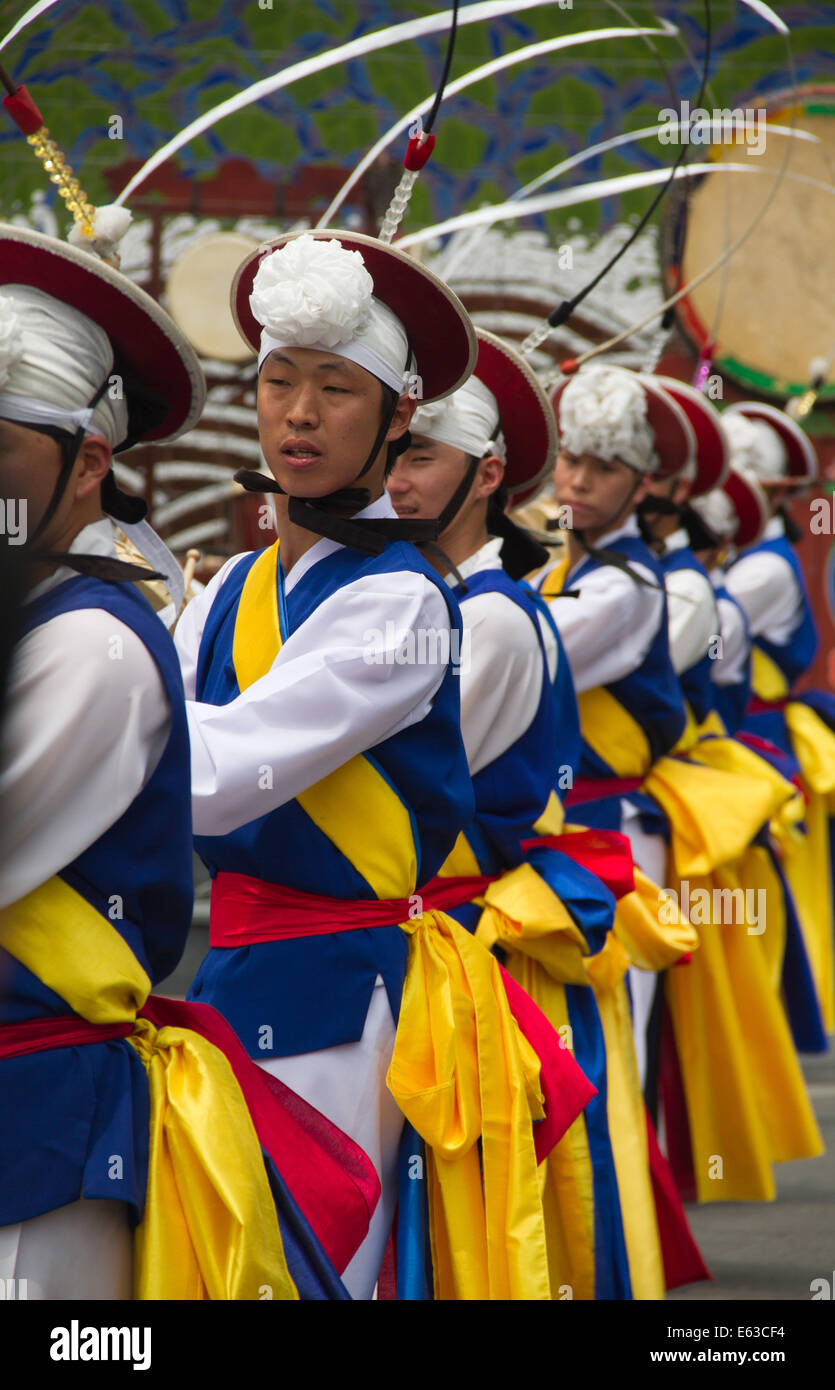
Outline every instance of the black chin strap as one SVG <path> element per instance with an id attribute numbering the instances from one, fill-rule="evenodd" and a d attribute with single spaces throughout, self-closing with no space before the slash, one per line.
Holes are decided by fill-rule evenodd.
<path id="1" fill-rule="evenodd" d="M 435 540 L 438 533 L 437 521 L 429 520 L 406 521 L 392 518 L 366 518 L 344 517 L 321 509 L 324 503 L 358 510 L 370 502 L 370 492 L 366 489 L 341 489 L 323 499 L 307 500 L 289 496 L 288 515 L 292 522 L 321 536 L 371 555 L 381 555 L 388 540 L 405 540 L 421 546 Z M 274 479 L 255 470 L 242 469 L 235 472 L 234 479 L 249 492 L 288 495 Z"/>
<path id="2" fill-rule="evenodd" d="M 109 582 L 137 582 L 153 580 L 166 580 L 166 576 L 147 567 L 124 561 L 112 557 L 66 552 L 34 551 L 27 558 L 36 563 L 55 563 L 68 568 L 80 574 L 97 578 Z"/>

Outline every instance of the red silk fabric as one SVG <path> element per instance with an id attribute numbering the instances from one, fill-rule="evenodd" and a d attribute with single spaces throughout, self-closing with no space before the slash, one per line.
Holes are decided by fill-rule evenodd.
<path id="1" fill-rule="evenodd" d="M 168 1026 L 194 1031 L 224 1053 L 241 1090 L 263 1150 L 271 1157 L 293 1197 L 338 1273 L 342 1273 L 365 1236 L 380 1194 L 380 1183 L 372 1163 L 358 1145 L 304 1100 L 253 1063 L 225 1018 L 209 1005 L 175 1000 L 151 995 L 139 1013 L 158 1028 Z M 96 1025 L 74 1016 L 30 1020 L 0 1027 L 0 1059 L 53 1048 L 72 1046 L 130 1036 L 132 1024 Z"/>
<path id="2" fill-rule="evenodd" d="M 218 874 L 213 882 L 210 939 L 213 946 L 233 946 L 371 927 L 395 925 L 426 909 L 449 910 L 480 896 L 494 879 L 488 876 L 436 878 L 419 888 L 410 900 L 342 900 L 300 892 L 239 874 Z M 542 1012 L 502 968 L 502 977 L 511 1011 L 539 1059 L 546 1117 L 534 1127 L 537 1156 L 541 1162 L 596 1092 Z"/>
<path id="3" fill-rule="evenodd" d="M 624 796 L 637 791 L 643 786 L 644 777 L 628 778 L 613 778 L 595 779 L 581 777 L 576 779 L 573 786 L 566 795 L 565 803 L 568 808 L 588 802 L 615 796 Z"/>
<path id="4" fill-rule="evenodd" d="M 566 854 L 601 879 L 618 900 L 634 890 L 634 864 L 629 838 L 619 832 L 590 829 L 573 833 L 539 837 L 523 841 L 521 847 L 525 852 L 537 847 L 549 847 Z"/>

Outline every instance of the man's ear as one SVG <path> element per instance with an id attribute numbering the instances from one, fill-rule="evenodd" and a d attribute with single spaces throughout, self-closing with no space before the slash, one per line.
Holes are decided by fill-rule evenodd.
<path id="1" fill-rule="evenodd" d="M 496 455 L 490 455 L 480 461 L 476 475 L 476 495 L 481 498 L 489 497 L 501 486 L 504 477 L 505 465 Z"/>
<path id="2" fill-rule="evenodd" d="M 400 438 L 406 431 L 419 404 L 418 400 L 406 395 L 401 395 L 397 402 L 389 429 L 385 437 L 385 442 L 389 442 Z"/>
<path id="3" fill-rule="evenodd" d="M 106 439 L 100 435 L 87 435 L 83 440 L 76 460 L 74 490 L 75 500 L 79 501 L 89 496 L 104 480 L 112 465 L 112 456 L 111 447 Z"/>
<path id="4" fill-rule="evenodd" d="M 653 481 L 653 475 L 649 473 L 644 473 L 641 477 L 632 497 L 632 503 L 633 507 L 637 507 L 642 500 L 650 495 L 650 491 Z"/>
<path id="5" fill-rule="evenodd" d="M 689 479 L 680 478 L 675 480 L 671 495 L 671 500 L 675 505 L 680 506 L 684 504 L 690 494 L 692 484 Z"/>

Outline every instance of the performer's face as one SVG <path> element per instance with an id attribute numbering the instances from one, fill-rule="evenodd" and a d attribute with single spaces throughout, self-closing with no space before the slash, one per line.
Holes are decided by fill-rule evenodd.
<path id="1" fill-rule="evenodd" d="M 464 478 L 470 463 L 470 456 L 459 448 L 436 441 L 426 436 L 412 434 L 412 446 L 397 459 L 386 484 L 398 516 L 406 518 L 434 519 L 440 516 Z M 458 530 L 480 511 L 485 512 L 484 503 L 501 483 L 505 468 L 498 458 L 491 456 L 480 461 L 468 493 L 449 528 Z"/>
<path id="2" fill-rule="evenodd" d="M 292 347 L 274 351 L 266 358 L 259 375 L 258 418 L 261 447 L 271 473 L 285 492 L 298 497 L 322 497 L 353 484 L 368 458 L 383 419 L 384 397 L 381 382 L 360 366 L 338 355 L 313 349 Z M 402 396 L 375 462 L 358 485 L 369 488 L 374 499 L 382 490 L 387 442 L 403 435 L 418 403 Z"/>
<path id="3" fill-rule="evenodd" d="M 615 460 L 608 461 L 589 454 L 575 455 L 561 449 L 554 472 L 554 493 L 556 501 L 564 508 L 570 508 L 571 527 L 586 534 L 604 532 L 622 524 L 647 493 L 650 479 L 623 463 Z"/>

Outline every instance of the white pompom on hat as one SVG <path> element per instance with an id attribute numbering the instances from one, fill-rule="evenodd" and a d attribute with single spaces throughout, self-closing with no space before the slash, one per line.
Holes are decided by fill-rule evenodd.
<path id="1" fill-rule="evenodd" d="M 696 442 L 693 430 L 684 412 L 672 397 L 652 378 L 618 367 L 592 363 L 581 368 L 579 372 L 557 387 L 552 398 L 557 417 L 560 447 L 577 456 L 588 454 L 601 459 L 620 462 L 639 472 L 665 477 L 677 474 L 691 465 L 695 455 Z"/>

